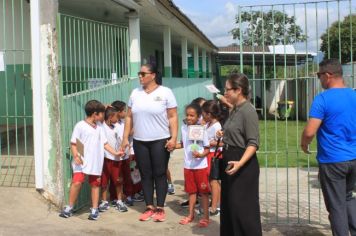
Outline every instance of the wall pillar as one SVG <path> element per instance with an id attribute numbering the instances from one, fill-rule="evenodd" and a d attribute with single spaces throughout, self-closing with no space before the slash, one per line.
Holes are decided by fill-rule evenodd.
<path id="1" fill-rule="evenodd" d="M 172 63 L 171 44 L 171 31 L 169 27 L 165 25 L 163 34 L 164 48 L 164 76 L 169 78 L 172 77 Z"/>
<path id="2" fill-rule="evenodd" d="M 181 49 L 182 65 L 182 77 L 184 78 L 188 78 L 188 57 L 187 53 L 188 47 L 187 38 L 182 38 L 181 43 Z"/>
<path id="3" fill-rule="evenodd" d="M 195 78 L 199 78 L 199 50 L 198 45 L 194 44 L 194 56 L 193 54 L 194 58 L 194 74 Z"/>
<path id="4" fill-rule="evenodd" d="M 208 72 L 207 77 L 210 78 L 212 77 L 212 55 L 210 52 L 208 55 Z"/>
<path id="5" fill-rule="evenodd" d="M 141 71 L 140 70 L 141 64 L 141 59 L 140 38 L 140 20 L 137 12 L 133 11 L 134 12 L 129 12 L 125 14 L 127 18 L 128 16 L 129 22 L 129 38 L 130 56 L 129 61 L 130 59 L 129 77 L 137 77 L 137 72 Z"/>
<path id="6" fill-rule="evenodd" d="M 207 72 L 207 68 L 206 63 L 207 62 L 206 59 L 206 49 L 202 49 L 202 75 L 203 73 L 202 77 L 205 78 L 207 77 L 207 73 L 205 72 Z"/>
<path id="7" fill-rule="evenodd" d="M 31 33 L 32 67 L 33 103 L 34 146 L 35 164 L 35 173 L 36 188 L 41 190 L 43 196 L 57 205 L 62 205 L 64 197 L 63 172 L 63 166 L 62 159 L 63 157 L 61 133 L 61 101 L 62 97 L 61 90 L 61 81 L 58 70 L 59 66 L 57 24 L 58 4 L 58 0 L 31 0 Z"/>

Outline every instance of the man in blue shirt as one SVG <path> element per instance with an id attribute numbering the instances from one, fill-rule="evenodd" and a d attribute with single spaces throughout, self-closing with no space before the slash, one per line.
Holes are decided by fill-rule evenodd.
<path id="1" fill-rule="evenodd" d="M 337 59 L 328 59 L 323 61 L 319 65 L 319 71 L 317 74 L 324 91 L 315 97 L 310 109 L 309 120 L 302 135 L 301 144 L 302 150 L 306 153 L 310 153 L 308 147 L 316 133 L 317 136 L 317 158 L 319 165 L 319 177 L 326 207 L 329 213 L 329 219 L 331 224 L 331 228 L 334 236 L 348 236 L 350 231 L 352 236 L 356 234 L 356 199 L 352 192 L 356 182 L 356 91 L 346 87 L 342 75 L 342 67 Z"/>

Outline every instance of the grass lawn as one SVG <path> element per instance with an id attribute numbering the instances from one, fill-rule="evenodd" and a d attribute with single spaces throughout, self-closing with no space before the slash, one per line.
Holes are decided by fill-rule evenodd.
<path id="1" fill-rule="evenodd" d="M 259 126 L 260 132 L 260 147 L 257 155 L 259 160 L 260 167 L 300 167 L 317 166 L 316 155 L 316 142 L 314 138 L 310 148 L 312 152 L 311 156 L 303 153 L 300 147 L 300 138 L 306 122 L 304 121 L 266 120 L 260 120 Z"/>

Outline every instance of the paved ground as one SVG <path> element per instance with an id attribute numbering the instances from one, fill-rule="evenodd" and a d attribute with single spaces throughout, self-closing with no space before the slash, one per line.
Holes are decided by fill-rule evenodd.
<path id="1" fill-rule="evenodd" d="M 0 222 L 0 236 L 5 235 L 110 235 L 128 235 L 132 236 L 149 235 L 205 235 L 210 236 L 219 235 L 219 217 L 212 218 L 212 223 L 207 229 L 201 229 L 196 226 L 197 220 L 192 224 L 184 227 L 178 224 L 179 219 L 188 212 L 184 209 L 179 208 L 179 203 L 186 198 L 183 190 L 182 151 L 175 151 L 170 162 L 170 167 L 173 174 L 177 194 L 167 197 L 167 221 L 163 223 L 147 222 L 140 222 L 136 219 L 144 208 L 144 203 L 137 204 L 126 213 L 120 213 L 113 209 L 101 215 L 98 221 L 87 221 L 87 209 L 77 213 L 74 217 L 68 219 L 58 218 L 58 209 L 44 200 L 34 189 L 30 188 L 0 187 L 0 209 L 2 209 L 3 216 Z M 331 235 L 328 224 L 322 198 L 320 194 L 315 176 L 315 170 L 310 171 L 293 169 L 261 169 L 261 204 L 264 235 Z"/>

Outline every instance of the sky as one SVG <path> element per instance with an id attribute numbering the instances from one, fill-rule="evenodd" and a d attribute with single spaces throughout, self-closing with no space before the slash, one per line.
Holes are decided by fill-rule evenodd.
<path id="1" fill-rule="evenodd" d="M 238 6 L 263 5 L 267 1 L 257 0 L 173 0 L 183 13 L 187 15 L 210 40 L 217 46 L 226 46 L 237 41 L 233 39 L 229 32 L 235 27 L 235 20 L 238 10 Z M 311 51 L 316 52 L 319 50 L 321 42 L 320 37 L 326 30 L 328 25 L 326 19 L 329 14 L 329 25 L 338 19 L 338 8 L 336 2 L 330 2 L 327 9 L 325 1 L 316 5 L 309 0 L 270 0 L 267 4 L 302 3 L 295 5 L 297 24 L 301 26 L 302 30 L 308 34 L 308 44 L 296 45 L 297 51 Z M 349 1 L 340 2 L 339 8 L 341 20 L 350 13 Z M 292 5 L 285 5 L 285 12 L 290 16 L 294 14 L 294 9 Z M 356 14 L 356 1 L 352 1 L 352 13 Z M 282 11 L 282 5 L 277 5 L 274 9 Z M 270 10 L 271 6 L 264 6 L 263 9 Z M 259 10 L 262 8 L 259 6 L 254 10 Z M 244 7 L 243 9 L 247 10 L 251 8 Z"/>

